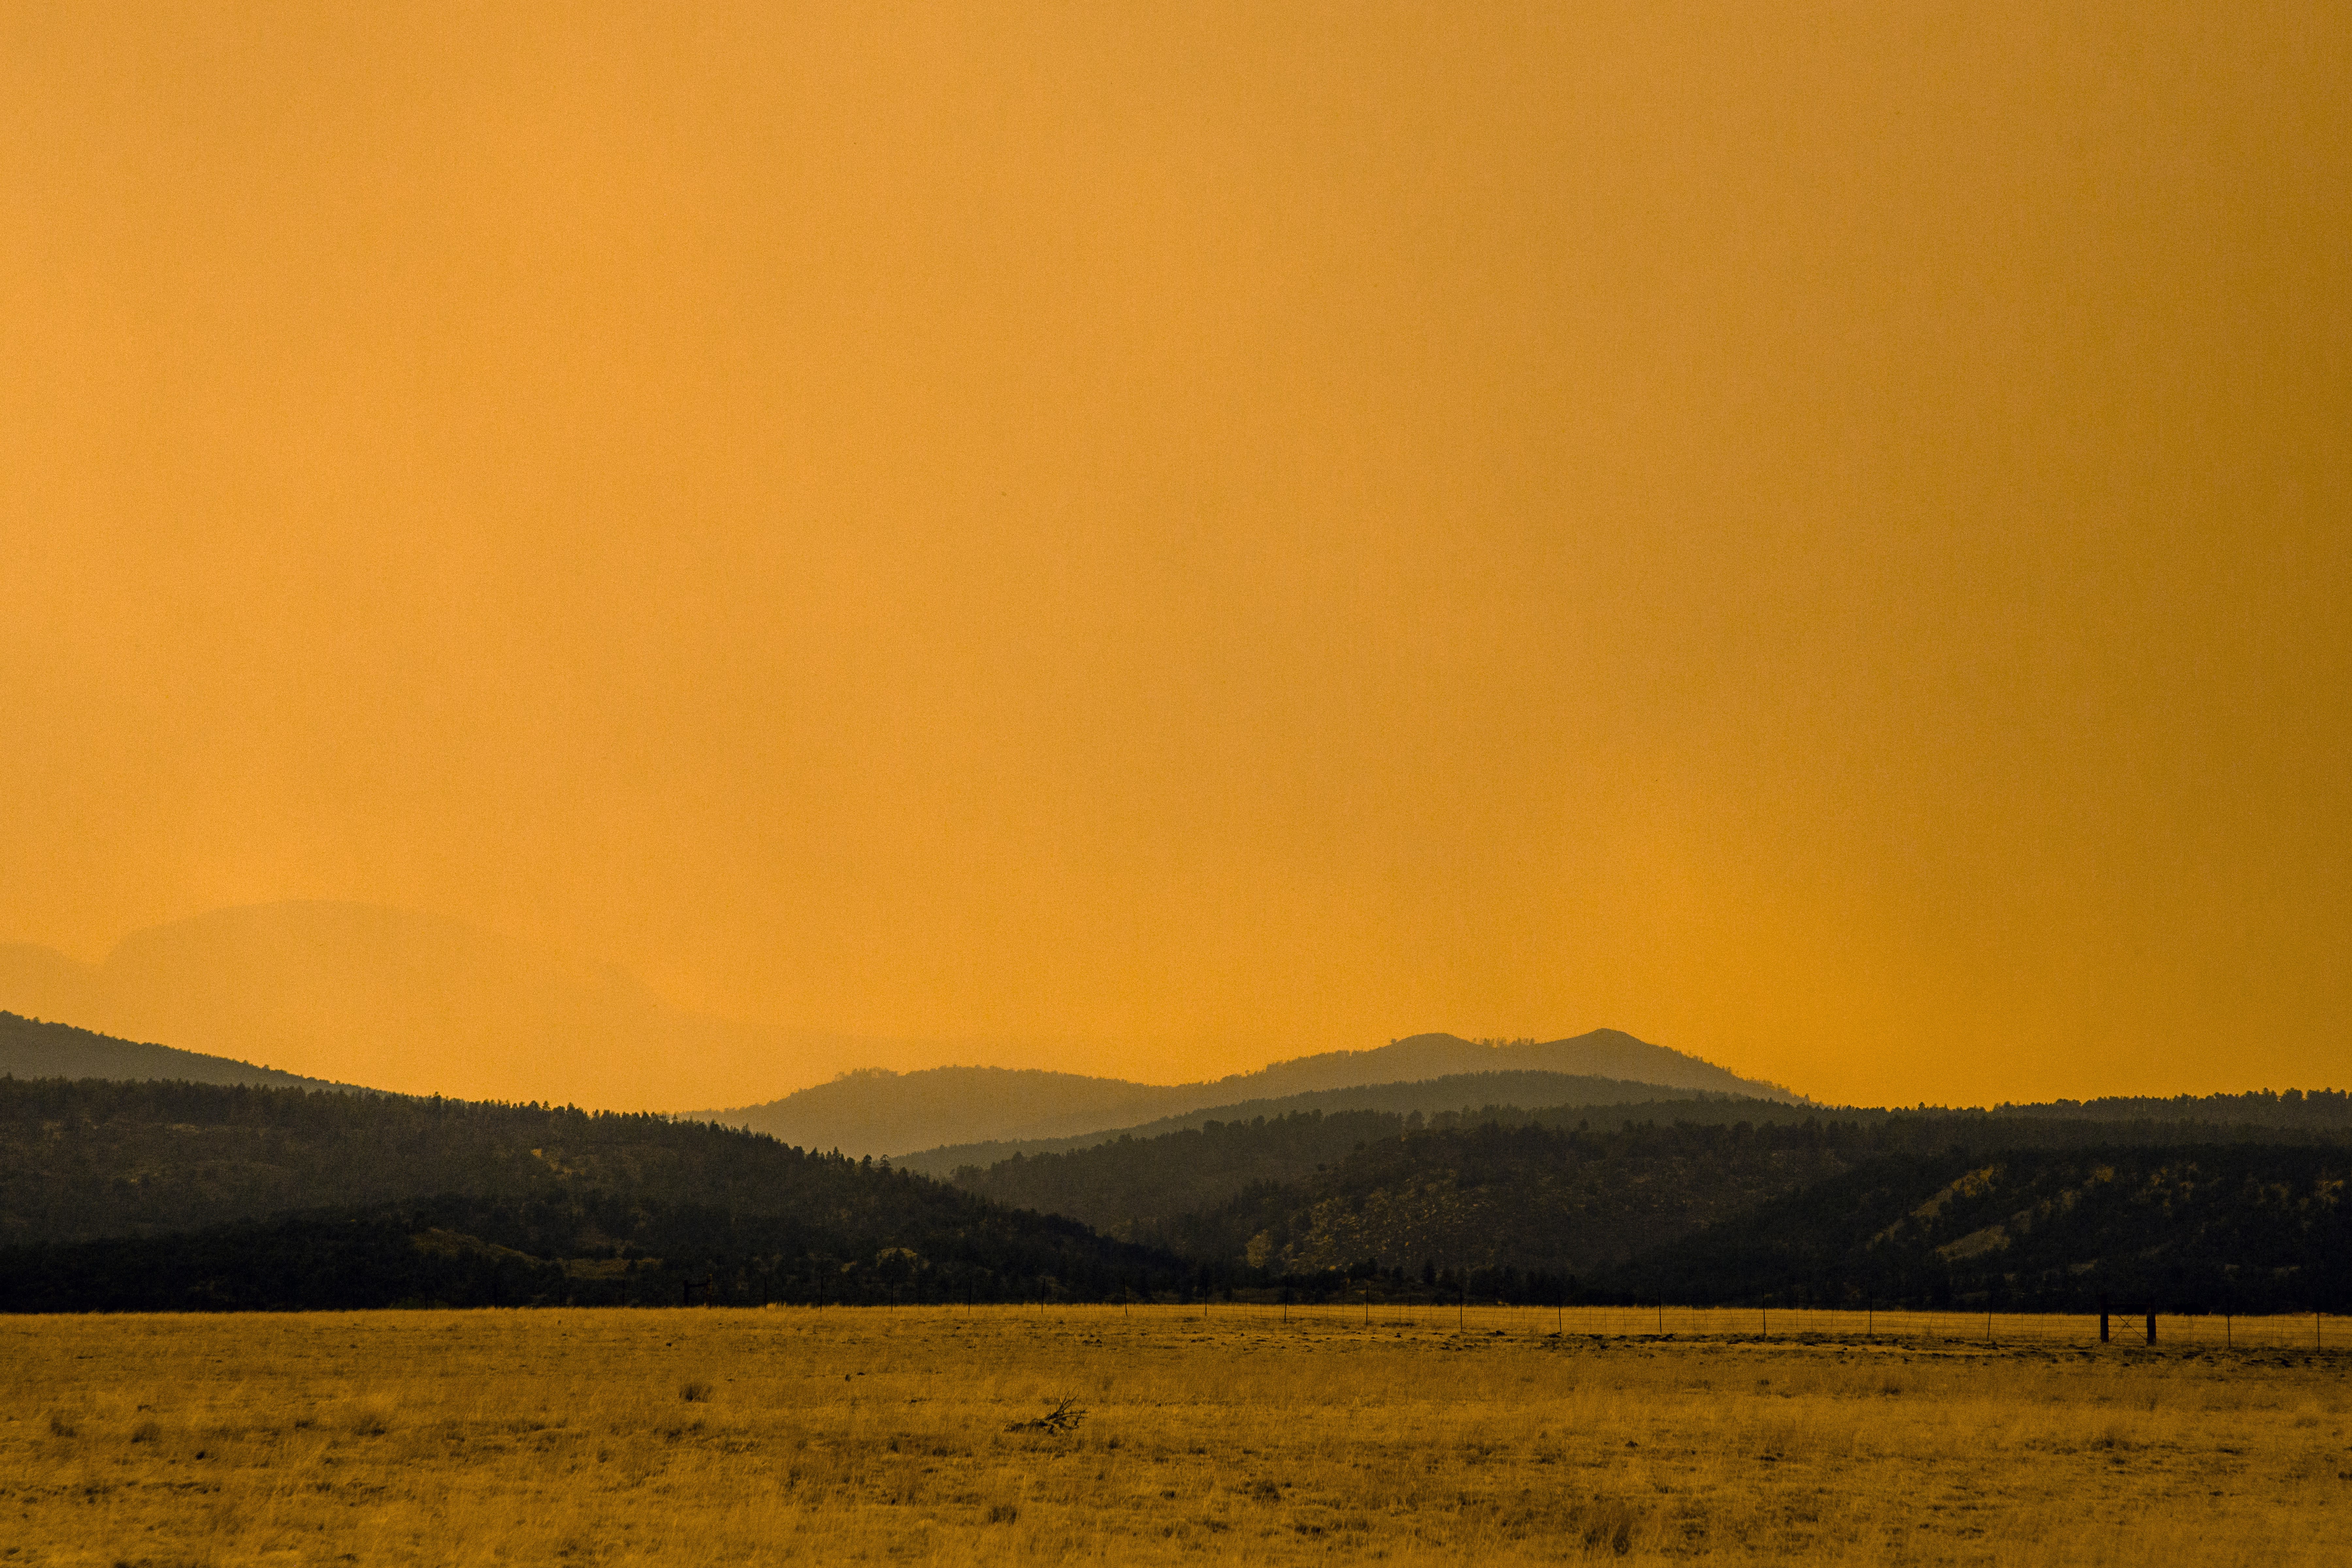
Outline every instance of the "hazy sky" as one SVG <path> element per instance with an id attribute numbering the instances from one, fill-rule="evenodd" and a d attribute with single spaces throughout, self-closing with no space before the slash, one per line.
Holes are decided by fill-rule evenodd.
<path id="1" fill-rule="evenodd" d="M 5 6 L 0 50 L 0 935 L 94 958 L 135 927 L 265 899 L 350 899 L 436 911 L 628 968 L 684 1005 L 809 1029 L 1069 1042 L 1070 1065 L 1172 1079 L 1422 1030 L 1552 1037 L 1608 1024 L 1835 1099 L 1909 1101 L 2352 1082 L 2352 16 L 2339 4 L 863 6 L 698 4 L 669 5 Z"/>

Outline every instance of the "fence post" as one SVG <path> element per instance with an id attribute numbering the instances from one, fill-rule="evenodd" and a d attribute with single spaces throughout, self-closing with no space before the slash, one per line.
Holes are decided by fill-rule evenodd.
<path id="1" fill-rule="evenodd" d="M 2102 1291 L 2099 1300 L 2099 1340 L 2102 1344 L 2109 1342 L 2110 1337 L 2109 1305 L 2107 1295 Z"/>
<path id="2" fill-rule="evenodd" d="M 2154 1345 L 2157 1342 L 2157 1312 L 2152 1304 L 2148 1309 L 2146 1317 L 2146 1339 L 2147 1344 Z"/>

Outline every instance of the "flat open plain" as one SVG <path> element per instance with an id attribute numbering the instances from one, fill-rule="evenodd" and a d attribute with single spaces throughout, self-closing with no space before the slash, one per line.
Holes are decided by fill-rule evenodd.
<path id="1" fill-rule="evenodd" d="M 2160 1344 L 2099 1344 L 2084 1320 L 1997 1321 L 1988 1346 L 1981 1319 L 1677 1312 L 1538 1310 L 1321 1310 L 1144 1308 L 430 1311 L 298 1315 L 0 1319 L 0 1564 L 384 1563 L 848 1561 L 1556 1561 L 1567 1558 L 1972 1563 L 2341 1563 L 2352 1558 L 2352 1352 L 2313 1342 L 2313 1320 L 2246 1321 L 2166 1321 Z M 1068 1399 L 1085 1414 L 1070 1431 L 1008 1430 Z"/>

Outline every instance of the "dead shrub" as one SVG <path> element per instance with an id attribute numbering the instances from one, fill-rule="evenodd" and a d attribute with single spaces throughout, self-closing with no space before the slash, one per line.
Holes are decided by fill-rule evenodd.
<path id="1" fill-rule="evenodd" d="M 163 1431 L 158 1422 L 150 1419 L 139 1423 L 133 1426 L 130 1434 L 130 1442 L 134 1443 L 153 1443 L 160 1439 Z"/>
<path id="2" fill-rule="evenodd" d="M 1066 1397 L 1059 1400 L 1043 1415 L 1035 1418 L 1010 1423 L 1005 1429 L 1010 1433 L 1035 1432 L 1052 1435 L 1062 1435 L 1073 1430 L 1087 1415 L 1084 1408 L 1076 1406 L 1073 1399 Z"/>
<path id="3" fill-rule="evenodd" d="M 702 1403 L 710 1401 L 715 1391 L 713 1384 L 704 1380 L 689 1380 L 681 1384 L 678 1395 L 686 1403 Z"/>
<path id="4" fill-rule="evenodd" d="M 52 1412 L 48 1418 L 48 1428 L 51 1435 L 60 1437 L 72 1437 L 78 1435 L 78 1427 L 63 1412 Z"/>

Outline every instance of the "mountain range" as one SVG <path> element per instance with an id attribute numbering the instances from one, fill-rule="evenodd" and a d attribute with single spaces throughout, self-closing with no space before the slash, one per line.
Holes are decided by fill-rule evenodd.
<path id="1" fill-rule="evenodd" d="M 967 1168 L 996 1166 L 1015 1158 L 1075 1152 L 1115 1141 L 1150 1141 L 1173 1132 L 1199 1130 L 1213 1121 L 1233 1123 L 1317 1114 L 1371 1111 L 1397 1117 L 1475 1111 L 1487 1107 L 1519 1105 L 1632 1108 L 1672 1102 L 1681 1113 L 1700 1103 L 1745 1107 L 1788 1103 L 1584 1075 L 1536 1071 L 1494 1071 L 1447 1075 L 1435 1079 L 1372 1084 L 1238 1101 L 1166 1117 L 1134 1126 L 1102 1130 L 1060 1138 L 992 1140 L 946 1145 L 894 1157 L 896 1165 L 937 1176 L 950 1176 Z"/>
<path id="2" fill-rule="evenodd" d="M 448 918 L 361 904 L 302 900 L 221 910 L 132 933 L 95 964 L 28 944 L 0 945 L 0 1008 L 23 1017 L 59 1021 L 118 1042 L 100 1050 L 89 1040 L 13 1068 L 0 1046 L 0 1068 L 25 1076 L 179 1077 L 201 1081 L 360 1084 L 386 1092 L 673 1112 L 771 1133 L 798 1146 L 900 1157 L 943 1150 L 927 1170 L 1012 1151 L 968 1147 L 1085 1137 L 1198 1114 L 1276 1114 L 1308 1107 L 1299 1097 L 1475 1074 L 1549 1074 L 1562 1081 L 1514 1086 L 1500 1097 L 1528 1104 L 1654 1097 L 1671 1090 L 1790 1098 L 1787 1090 L 1612 1029 L 1554 1041 L 1474 1042 L 1445 1034 L 1420 1034 L 1374 1049 L 1307 1055 L 1214 1080 L 1163 1085 L 1010 1066 L 945 1065 L 991 1050 L 970 1042 L 892 1040 L 782 1029 L 680 1008 L 622 970 L 539 949 Z M 1484 1103 L 1446 1090 L 1433 1100 L 1381 1104 L 1397 1111 Z M 135 1066 L 128 1041 L 152 1041 L 150 1066 Z M 795 1090 L 763 1101 L 743 1091 Z"/>
<path id="3" fill-rule="evenodd" d="M 662 1117 L 272 1087 L 0 1078 L 0 1311 L 464 1305 L 946 1301 L 1151 1299 L 1727 1301 L 2083 1310 L 2106 1297 L 2168 1310 L 2342 1310 L 2352 1300 L 2352 1096 L 2223 1096 L 2133 1120 L 1977 1112 L 1848 1110 L 1714 1097 L 1612 1108 L 1497 1108 L 1425 1118 L 1368 1110 L 1257 1118 L 961 1172 L 948 1184 L 878 1161 L 800 1151 L 757 1133 Z"/>
<path id="4" fill-rule="evenodd" d="M 1536 1073 L 1585 1080 L 1600 1100 L 1658 1098 L 1661 1089 L 1794 1100 L 1792 1092 L 1612 1028 L 1552 1041 L 1470 1041 L 1448 1034 L 1423 1034 L 1372 1049 L 1318 1054 L 1213 1080 L 1161 1086 L 1075 1075 L 989 1068 L 948 1067 L 907 1073 L 862 1070 L 762 1105 L 696 1114 L 707 1119 L 766 1133 L 799 1146 L 892 1155 L 916 1154 L 926 1170 L 940 1164 L 941 1145 L 1064 1139 L 1199 1112 L 1230 1114 L 1246 1101 L 1491 1073 Z"/>
<path id="5" fill-rule="evenodd" d="M 1003 1068 L 950 1068 L 905 1074 L 863 1071 L 766 1109 L 768 1125 L 749 1128 L 802 1147 L 885 1156 L 940 1132 L 964 1140 L 898 1155 L 900 1166 L 935 1175 L 1028 1155 L 1069 1152 L 1116 1139 L 1150 1139 L 1210 1121 L 1356 1110 L 1433 1114 L 1507 1104 L 1594 1107 L 1713 1100 L 1738 1105 L 1809 1104 L 1773 1089 L 1765 1098 L 1541 1069 L 1487 1070 L 1401 1081 L 1372 1082 L 1216 1103 L 1137 1124 L 1125 1119 L 1171 1103 L 1327 1078 L 1412 1070 L 1450 1062 L 1630 1059 L 1663 1076 L 1743 1082 L 1704 1063 L 1606 1031 L 1579 1041 L 1483 1045 L 1445 1037 L 1423 1037 L 1381 1049 L 1304 1058 L 1207 1084 L 1171 1087 Z M 113 1037 L 75 1026 L 0 1012 L 0 1074 L 24 1079 L 164 1080 L 383 1093 L 378 1089 L 309 1078 L 252 1062 Z M 1087 1131 L 1055 1138 L 1003 1139 L 985 1134 L 1076 1124 Z M 743 1112 L 683 1118 L 743 1127 Z"/>
<path id="6" fill-rule="evenodd" d="M 853 1071 L 765 1103 L 698 1118 L 557 1109 L 565 1067 L 625 1055 L 653 1106 L 687 1085 L 736 1082 L 782 1059 L 611 972 L 549 958 L 457 925 L 353 906 L 268 906 L 147 933 L 93 967 L 23 948 L 0 952 L 0 999 L 199 1026 L 238 1053 L 222 1057 L 0 1012 L 0 1310 L 372 1306 L 413 1302 L 894 1301 L 1378 1293 L 1395 1299 L 1870 1301 L 2076 1310 L 2104 1295 L 2235 1310 L 2302 1310 L 2352 1302 L 2352 1098 L 2335 1090 L 2057 1102 L 1981 1110 L 1834 1109 L 1613 1029 L 1540 1043 L 1419 1035 L 1375 1049 L 1302 1057 L 1218 1079 L 1167 1086 L 995 1067 Z M 511 1104 L 414 1094 L 420 1064 L 473 1051 L 517 1079 Z M 299 1074 L 325 1031 L 364 1016 L 366 1038 L 331 1059 L 373 1068 L 366 1087 Z"/>

